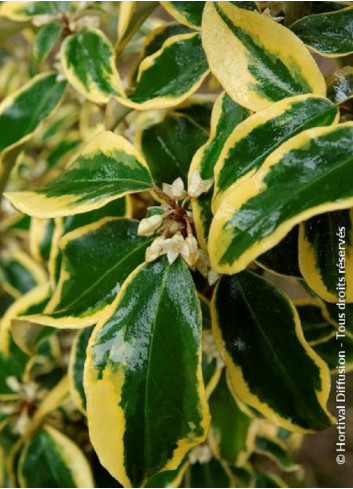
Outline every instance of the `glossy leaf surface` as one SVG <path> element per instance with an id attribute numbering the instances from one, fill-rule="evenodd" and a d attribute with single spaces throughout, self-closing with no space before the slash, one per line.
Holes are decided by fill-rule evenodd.
<path id="1" fill-rule="evenodd" d="M 305 93 L 314 93 L 325 96 L 326 88 L 322 74 L 303 43 L 289 30 L 265 16 L 258 13 L 242 9 L 225 2 L 208 2 L 204 10 L 202 25 L 202 40 L 211 71 L 217 78 L 225 90 L 236 102 L 254 111 L 260 110 L 281 99 Z"/>
<path id="2" fill-rule="evenodd" d="M 209 438 L 211 447 L 215 455 L 219 460 L 223 460 L 231 465 L 240 466 L 244 466 L 254 447 L 255 437 L 255 431 L 251 428 L 253 420 L 242 412 L 229 389 L 226 377 L 226 373 L 224 369 L 222 375 L 217 385 L 210 398 L 210 402 L 211 424 Z"/>
<path id="3" fill-rule="evenodd" d="M 313 217 L 300 225 L 299 242 L 299 263 L 301 272 L 306 282 L 317 295 L 326 301 L 334 303 L 338 301 L 341 288 L 341 296 L 344 292 L 346 302 L 353 302 L 353 228 L 352 224 L 353 216 L 353 210 L 344 210 L 342 211 L 332 212 Z"/>
<path id="4" fill-rule="evenodd" d="M 91 440 L 104 466 L 124 485 L 138 487 L 142 485 L 155 474 L 163 470 L 173 470 L 179 465 L 188 450 L 202 441 L 207 434 L 208 412 L 201 371 L 201 319 L 200 308 L 191 277 L 183 262 L 177 261 L 170 266 L 165 258 L 137 268 L 128 278 L 111 307 L 97 325 L 89 342 L 84 378 Z"/>
<path id="5" fill-rule="evenodd" d="M 65 75 L 70 83 L 83 95 L 89 100 L 99 104 L 103 104 L 107 102 L 111 96 L 122 96 L 124 92 L 119 75 L 115 66 L 115 61 L 113 48 L 107 37 L 100 31 L 93 29 L 85 29 L 85 30 L 67 37 L 61 48 L 61 60 Z M 90 62 L 87 63 L 88 58 Z"/>
<path id="6" fill-rule="evenodd" d="M 25 445 L 20 457 L 19 464 L 19 478 L 22 487 L 93 487 L 94 483 L 89 465 L 85 457 L 79 448 L 67 437 L 52 427 L 45 426 Z"/>
<path id="7" fill-rule="evenodd" d="M 329 392 L 329 374 L 326 366 L 305 341 L 297 314 L 288 297 L 262 278 L 250 272 L 244 272 L 231 277 L 222 277 L 215 290 L 211 308 L 213 331 L 227 367 L 232 388 L 241 400 L 277 422 L 280 426 L 305 432 L 323 429 L 331 425 L 332 419 L 325 407 Z"/>
<path id="8" fill-rule="evenodd" d="M 31 191 L 13 192 L 5 194 L 14 206 L 35 217 L 55 217 L 71 215 L 90 211 L 101 207 L 118 198 L 131 193 L 150 189 L 153 185 L 150 173 L 144 160 L 136 149 L 123 137 L 108 131 L 100 133 L 82 149 L 61 175 L 40 189 Z"/>
<path id="9" fill-rule="evenodd" d="M 248 111 L 237 104 L 226 94 L 222 93 L 216 101 L 212 113 L 210 134 L 207 141 L 196 153 L 191 164 L 188 177 L 189 185 L 195 172 L 199 172 L 201 178 L 206 180 L 214 177 L 214 168 L 217 162 L 227 138 L 236 126 L 244 120 L 248 115 Z M 213 187 L 206 193 L 202 194 L 197 198 L 192 199 L 192 206 L 197 234 L 201 245 L 205 248 L 212 216 L 211 207 L 211 203 Z"/>
<path id="10" fill-rule="evenodd" d="M 348 55 L 353 52 L 353 41 L 352 37 L 353 21 L 353 6 L 339 11 L 307 16 L 297 21 L 291 26 L 291 30 L 312 50 L 324 56 L 332 57 Z"/>
<path id="11" fill-rule="evenodd" d="M 65 235 L 60 243 L 62 257 L 60 278 L 52 298 L 42 316 L 26 318 L 37 323 L 56 327 L 69 328 L 86 327 L 94 324 L 101 315 L 104 308 L 112 302 L 125 279 L 134 269 L 144 261 L 145 250 L 154 238 L 137 237 L 138 222 L 133 220 L 108 218 L 77 229 Z"/>
<path id="12" fill-rule="evenodd" d="M 277 244 L 295 225 L 304 220 L 327 211 L 332 211 L 352 207 L 353 203 L 353 175 L 351 171 L 352 160 L 350 150 L 353 140 L 353 126 L 350 122 L 329 128 L 316 128 L 305 131 L 283 144 L 268 157 L 258 172 L 242 184 L 240 188 L 224 196 L 210 228 L 209 245 L 211 264 L 216 271 L 229 274 L 241 271 L 254 259 Z"/>
<path id="13" fill-rule="evenodd" d="M 57 75 L 54 73 L 47 73 L 38 75 L 25 85 L 18 91 L 4 99 L 0 105 L 0 132 L 2 135 L 0 145 L 0 151 L 11 148 L 27 140 L 43 120 L 49 115 L 59 102 L 63 94 L 66 84 L 64 81 L 57 81 Z"/>
<path id="14" fill-rule="evenodd" d="M 228 138 L 223 147 L 222 152 L 215 167 L 215 187 L 212 208 L 215 213 L 222 199 L 228 192 L 232 192 L 237 186 L 256 173 L 269 155 L 284 142 L 304 130 L 314 127 L 330 125 L 337 121 L 338 112 L 334 105 L 324 98 L 311 95 L 304 95 L 283 100 L 272 105 L 267 109 L 253 115 L 237 126 Z"/>
<path id="15" fill-rule="evenodd" d="M 162 122 L 150 126 L 142 131 L 140 138 L 141 150 L 146 160 L 155 182 L 160 186 L 164 183 L 171 183 L 176 179 L 181 177 L 185 183 L 187 176 L 191 161 L 196 151 L 206 140 L 208 135 L 206 130 L 201 127 L 188 117 L 177 114 L 166 116 Z"/>

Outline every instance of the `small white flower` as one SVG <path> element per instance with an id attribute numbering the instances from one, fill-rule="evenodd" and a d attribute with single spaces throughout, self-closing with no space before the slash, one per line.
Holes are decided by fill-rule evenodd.
<path id="1" fill-rule="evenodd" d="M 9 388 L 13 391 L 15 392 L 19 392 L 21 388 L 21 385 L 17 378 L 14 376 L 10 376 L 6 378 L 6 383 Z"/>
<path id="2" fill-rule="evenodd" d="M 169 184 L 163 183 L 163 191 L 170 197 L 174 200 L 180 200 L 186 197 L 186 193 L 182 179 L 179 176 L 171 185 Z"/>
<path id="3" fill-rule="evenodd" d="M 161 214 L 157 214 L 151 216 L 147 218 L 142 219 L 138 227 L 138 235 L 141 236 L 152 236 L 157 230 L 161 225 L 163 221 L 162 215 Z"/>
<path id="4" fill-rule="evenodd" d="M 167 254 L 167 257 L 170 264 L 174 262 L 179 255 L 183 255 L 183 257 L 189 256 L 189 249 L 182 235 L 178 232 L 171 238 L 165 239 L 162 245 L 163 254 Z"/>
<path id="5" fill-rule="evenodd" d="M 38 384 L 37 384 L 34 382 L 29 382 L 27 383 L 22 385 L 22 388 L 24 396 L 27 401 L 31 402 L 36 399 L 38 392 Z"/>
<path id="6" fill-rule="evenodd" d="M 188 189 L 188 193 L 190 197 L 196 198 L 198 197 L 203 193 L 207 192 L 211 187 L 213 183 L 213 179 L 211 179 L 203 180 L 200 175 L 199 171 L 195 171 L 192 175 L 191 177 L 190 184 Z"/>
<path id="7" fill-rule="evenodd" d="M 145 261 L 148 263 L 153 261 L 157 259 L 163 253 L 162 244 L 163 243 L 165 239 L 161 236 L 160 236 L 154 240 L 150 246 L 146 250 L 145 257 Z"/>
<path id="8" fill-rule="evenodd" d="M 26 409 L 23 409 L 21 412 L 14 425 L 14 431 L 20 435 L 24 435 L 28 426 L 30 422 L 30 417 L 29 419 L 28 413 Z"/>
<path id="9" fill-rule="evenodd" d="M 16 404 L 3 404 L 1 405 L 0 406 L 0 413 L 4 415 L 10 415 L 16 412 L 17 411 L 17 407 Z"/>
<path id="10" fill-rule="evenodd" d="M 172 235 L 173 235 L 182 229 L 183 226 L 182 223 L 175 221 L 173 222 L 172 222 L 168 228 L 168 232 Z"/>
<path id="11" fill-rule="evenodd" d="M 219 274 L 212 269 L 210 269 L 207 276 L 209 285 L 211 286 L 220 278 L 220 274 Z"/>
<path id="12" fill-rule="evenodd" d="M 218 368 L 220 368 L 224 367 L 224 363 L 222 359 L 219 351 L 216 344 L 213 334 L 209 331 L 203 331 L 202 347 L 205 354 L 209 363 L 214 359 L 216 360 Z"/>
<path id="13" fill-rule="evenodd" d="M 208 444 L 201 444 L 193 449 L 190 453 L 189 458 L 190 463 L 193 464 L 198 463 L 203 464 L 207 463 L 211 460 L 212 456 L 212 453 L 210 448 Z"/>
<path id="14" fill-rule="evenodd" d="M 187 254 L 186 254 L 182 252 L 182 256 L 186 262 L 190 267 L 194 267 L 199 257 L 199 250 L 198 243 L 195 237 L 191 235 L 190 235 L 186 237 L 185 242 L 188 250 Z"/>

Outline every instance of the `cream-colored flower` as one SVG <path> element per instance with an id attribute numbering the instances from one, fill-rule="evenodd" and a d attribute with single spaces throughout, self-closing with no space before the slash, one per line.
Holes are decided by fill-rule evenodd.
<path id="1" fill-rule="evenodd" d="M 164 192 L 170 197 L 174 200 L 180 200 L 186 197 L 186 193 L 182 179 L 179 176 L 171 185 L 169 184 L 163 183 L 162 187 Z"/>
<path id="2" fill-rule="evenodd" d="M 26 432 L 27 428 L 30 423 L 30 418 L 26 409 L 23 409 L 20 414 L 19 416 L 14 424 L 14 431 L 20 435 L 24 435 Z"/>
<path id="3" fill-rule="evenodd" d="M 211 187 L 213 183 L 213 179 L 207 179 L 205 180 L 201 178 L 199 171 L 195 171 L 192 175 L 191 177 L 190 184 L 188 189 L 188 193 L 190 197 L 197 198 L 203 193 L 207 192 Z"/>
<path id="4" fill-rule="evenodd" d="M 168 261 L 171 264 L 176 260 L 179 255 L 182 255 L 184 258 L 189 255 L 189 249 L 183 237 L 179 231 L 171 238 L 165 239 L 162 245 L 163 254 L 167 254 Z"/>
<path id="5" fill-rule="evenodd" d="M 39 385 L 34 382 L 29 382 L 22 385 L 23 394 L 25 399 L 30 402 L 36 399 L 38 395 L 38 389 Z"/>
<path id="6" fill-rule="evenodd" d="M 221 357 L 220 353 L 218 349 L 213 335 L 211 331 L 203 331 L 202 345 L 203 351 L 205 354 L 209 363 L 214 359 L 216 360 L 218 368 L 220 368 L 224 367 L 224 363 Z"/>
<path id="7" fill-rule="evenodd" d="M 183 252 L 181 253 L 183 258 L 190 267 L 195 267 L 199 257 L 199 250 L 198 243 L 195 237 L 191 235 L 190 235 L 186 237 L 185 242 L 188 249 L 188 250 L 187 254 L 183 254 Z"/>
<path id="8" fill-rule="evenodd" d="M 211 460 L 212 456 L 212 453 L 210 448 L 208 444 L 204 443 L 204 444 L 199 445 L 193 449 L 190 453 L 189 458 L 190 463 L 193 464 L 198 463 L 203 464 L 207 463 Z"/>
<path id="9" fill-rule="evenodd" d="M 163 221 L 163 218 L 161 214 L 157 214 L 151 216 L 147 218 L 142 219 L 138 227 L 138 235 L 141 236 L 152 236 L 157 230 L 161 225 Z"/>
<path id="10" fill-rule="evenodd" d="M 163 252 L 162 245 L 165 240 L 163 236 L 158 236 L 146 250 L 145 257 L 145 261 L 148 263 L 153 261 L 157 259 Z"/>
<path id="11" fill-rule="evenodd" d="M 9 388 L 13 391 L 15 392 L 19 392 L 21 388 L 21 384 L 15 376 L 8 376 L 6 379 L 6 383 Z"/>

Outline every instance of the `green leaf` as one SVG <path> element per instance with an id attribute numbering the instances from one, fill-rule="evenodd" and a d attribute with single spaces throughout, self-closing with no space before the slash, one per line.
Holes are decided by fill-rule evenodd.
<path id="1" fill-rule="evenodd" d="M 29 138 L 42 121 L 47 117 L 58 104 L 63 94 L 66 84 L 66 82 L 56 80 L 57 76 L 55 73 L 45 73 L 34 77 L 19 90 L 13 94 L 5 98 L 0 105 L 0 132 L 1 134 L 0 151 L 7 150 L 28 140 Z"/>
<path id="2" fill-rule="evenodd" d="M 242 412 L 229 388 L 225 370 L 224 369 L 222 375 L 217 385 L 210 398 L 209 402 L 211 418 L 211 424 L 209 436 L 209 442 L 215 456 L 221 461 L 226 461 L 229 465 L 242 466 L 246 463 L 254 448 L 255 444 L 255 434 L 253 420 Z"/>
<path id="3" fill-rule="evenodd" d="M 338 70 L 330 76 L 327 80 L 328 87 L 327 91 L 327 95 L 329 99 L 336 104 L 339 104 L 353 97 L 353 67 L 347 66 Z"/>
<path id="4" fill-rule="evenodd" d="M 74 215 L 63 218 L 57 218 L 55 221 L 55 226 L 51 250 L 49 263 L 48 265 L 50 277 L 53 283 L 57 283 L 59 279 L 62 255 L 59 246 L 59 241 L 62 236 L 78 228 L 98 221 L 106 217 L 131 217 L 131 203 L 129 197 L 127 196 L 113 201 L 100 208 L 89 212 Z"/>
<path id="5" fill-rule="evenodd" d="M 196 152 L 191 164 L 188 177 L 189 185 L 195 172 L 199 172 L 202 179 L 206 180 L 213 177 L 214 168 L 218 160 L 224 145 L 228 137 L 236 126 L 248 116 L 249 112 L 234 102 L 226 93 L 222 93 L 217 99 L 212 112 L 210 133 L 209 138 L 205 144 Z M 197 198 L 192 199 L 192 207 L 197 234 L 200 244 L 205 248 L 212 218 L 211 203 L 213 187 L 206 193 L 202 194 Z"/>
<path id="6" fill-rule="evenodd" d="M 32 218 L 31 222 L 29 240 L 31 255 L 39 262 L 47 262 L 49 258 L 51 249 L 55 224 L 53 219 L 42 219 Z"/>
<path id="7" fill-rule="evenodd" d="M 39 265 L 25 252 L 19 249 L 1 252 L 0 273 L 1 287 L 9 294 L 13 297 L 16 298 L 27 292 L 37 285 L 46 281 L 45 273 Z"/>
<path id="8" fill-rule="evenodd" d="M 93 330 L 93 326 L 79 330 L 71 347 L 69 366 L 69 373 L 70 391 L 72 399 L 79 410 L 84 413 L 86 412 L 86 396 L 84 391 L 83 380 L 84 366 L 86 359 L 86 351 L 89 340 Z"/>
<path id="9" fill-rule="evenodd" d="M 254 487 L 254 472 L 251 466 L 249 465 L 248 465 L 244 467 L 230 467 L 230 469 L 235 479 L 235 480 L 237 487 L 242 487 L 246 488 L 250 487 Z"/>
<path id="10" fill-rule="evenodd" d="M 115 58 L 113 48 L 110 42 L 103 32 L 95 29 L 85 29 L 66 38 L 61 47 L 61 61 L 65 75 L 74 88 L 89 100 L 98 104 L 106 104 L 111 96 L 124 96 L 124 90 L 117 70 L 115 64 Z"/>
<path id="11" fill-rule="evenodd" d="M 93 325 L 100 317 L 104 309 L 112 302 L 125 279 L 134 269 L 144 261 L 145 251 L 153 239 L 137 236 L 138 221 L 115 218 L 106 218 L 79 228 L 65 235 L 61 240 L 59 244 L 62 256 L 60 278 L 51 300 L 43 314 L 25 318 L 30 321 L 45 325 L 64 328 L 75 328 Z"/>
<path id="12" fill-rule="evenodd" d="M 347 2 L 343 1 L 342 2 L 336 1 L 327 1 L 323 0 L 325 1 L 314 1 L 311 6 L 311 10 L 313 14 L 316 14 L 330 12 L 339 10 L 347 7 Z"/>
<path id="13" fill-rule="evenodd" d="M 235 128 L 227 139 L 223 146 L 222 151 L 214 170 L 215 176 L 215 187 L 212 208 L 215 213 L 222 199 L 259 170 L 268 156 L 283 143 L 304 130 L 314 127 L 330 125 L 338 121 L 338 110 L 332 103 L 325 98 L 311 95 L 303 95 L 283 100 L 272 105 L 268 108 L 249 117 Z"/>
<path id="14" fill-rule="evenodd" d="M 255 488 L 284 488 L 288 487 L 284 481 L 278 476 L 274 474 L 268 472 L 266 472 L 261 473 L 257 473 L 255 479 Z"/>
<path id="15" fill-rule="evenodd" d="M 349 7 L 338 11 L 307 16 L 297 21 L 291 26 L 291 30 L 313 51 L 323 56 L 332 57 L 344 56 L 353 52 L 353 40 L 352 36 L 353 24 L 353 7 Z"/>
<path id="16" fill-rule="evenodd" d="M 91 441 L 102 463 L 122 485 L 129 487 L 141 487 L 155 474 L 161 471 L 176 469 L 189 449 L 198 444 L 206 437 L 209 417 L 201 370 L 201 318 L 200 307 L 191 276 L 183 262 L 178 260 L 171 265 L 164 259 L 138 267 L 127 279 L 114 302 L 94 330 L 88 346 L 84 378 Z M 107 423 L 101 424 L 103 418 Z"/>
<path id="17" fill-rule="evenodd" d="M 323 315 L 329 322 L 333 321 L 337 328 L 347 335 L 353 338 L 353 304 L 345 304 L 344 308 L 341 303 L 339 307 L 335 304 L 326 302 L 324 309 L 327 312 Z"/>
<path id="18" fill-rule="evenodd" d="M 197 124 L 203 128 L 209 133 L 210 129 L 210 123 L 211 115 L 215 99 L 213 95 L 195 94 L 174 109 L 175 113 L 181 114 L 190 118 L 193 122 Z"/>
<path id="19" fill-rule="evenodd" d="M 347 373 L 353 370 L 353 339 L 347 335 L 346 336 L 332 337 L 328 340 L 320 343 L 314 346 L 315 351 L 325 362 L 328 366 L 332 374 L 343 374 L 343 366 L 342 361 L 344 358 L 344 368 Z"/>
<path id="20" fill-rule="evenodd" d="M 227 367 L 233 391 L 244 402 L 255 408 L 281 426 L 291 430 L 306 432 L 323 429 L 332 424 L 332 418 L 326 409 L 326 404 L 329 393 L 329 373 L 326 366 L 305 341 L 298 316 L 294 307 L 287 296 L 264 279 L 248 271 L 229 277 L 223 276 L 216 287 L 211 305 L 212 324 L 215 337 Z"/>
<path id="21" fill-rule="evenodd" d="M 158 2 L 150 1 L 147 2 L 133 1 L 121 2 L 119 7 L 118 28 L 118 40 L 115 47 L 116 54 L 119 55 L 133 36 L 137 33 L 139 29 L 147 18 L 153 11 L 158 6 Z"/>
<path id="22" fill-rule="evenodd" d="M 18 2 L 6 1 L 1 3 L 0 12 L 0 16 L 3 16 L 15 21 L 22 22 L 26 21 L 38 15 L 59 15 L 64 13 L 70 9 L 71 5 L 71 1 L 47 1 L 43 2 L 31 1 Z"/>
<path id="23" fill-rule="evenodd" d="M 325 95 L 326 89 L 324 78 L 315 62 L 302 42 L 289 30 L 260 13 L 248 11 L 234 6 L 227 2 L 208 2 L 205 6 L 202 23 L 202 40 L 211 71 L 234 101 L 249 109 L 256 111 L 266 108 L 274 102 L 289 97 L 306 93 L 315 93 L 319 95 Z"/>
<path id="24" fill-rule="evenodd" d="M 34 437 L 25 444 L 20 456 L 18 471 L 19 479 L 22 487 L 94 487 L 94 483 L 90 467 L 84 455 L 76 444 L 57 430 L 49 426 L 44 426 Z"/>
<path id="25" fill-rule="evenodd" d="M 99 208 L 120 197 L 132 193 L 151 189 L 153 183 L 146 163 L 131 143 L 121 136 L 108 131 L 104 131 L 95 136 L 79 153 L 60 176 L 50 182 L 45 186 L 37 190 L 7 193 L 6 195 L 13 205 L 28 214 L 39 218 L 64 216 L 87 212 Z"/>
<path id="26" fill-rule="evenodd" d="M 62 22 L 56 21 L 45 25 L 41 27 L 37 34 L 33 48 L 34 57 L 37 61 L 41 61 L 45 60 L 54 47 L 62 32 Z"/>
<path id="27" fill-rule="evenodd" d="M 125 197 L 112 201 L 104 206 L 89 212 L 65 217 L 63 220 L 63 234 L 66 234 L 80 227 L 84 226 L 88 224 L 94 223 L 106 217 L 128 217 L 129 214 L 131 214 L 131 204 L 128 197 Z"/>
<path id="28" fill-rule="evenodd" d="M 186 99 L 199 88 L 208 73 L 208 64 L 201 43 L 201 39 L 198 33 L 182 34 L 170 37 L 163 45 L 161 49 L 152 55 L 144 59 L 140 65 L 135 88 L 128 99 L 120 98 L 121 103 L 138 110 L 161 109 L 177 105 Z"/>
<path id="29" fill-rule="evenodd" d="M 139 62 L 140 62 L 147 57 L 152 55 L 161 49 L 166 41 L 173 36 L 190 32 L 190 29 L 185 26 L 178 23 L 166 23 L 158 27 L 147 36 L 144 42 L 143 46 L 142 51 L 139 57 Z M 130 78 L 132 86 L 136 83 L 136 80 L 138 72 L 138 64 L 132 74 Z"/>
<path id="30" fill-rule="evenodd" d="M 277 464 L 281 470 L 288 471 L 295 471 L 299 469 L 299 466 L 295 464 L 289 454 L 287 449 L 285 445 L 274 438 L 271 438 L 267 436 L 257 436 L 256 441 L 255 448 L 255 452 L 266 456 Z"/>
<path id="31" fill-rule="evenodd" d="M 340 297 L 344 292 L 346 302 L 353 302 L 353 249 L 352 234 L 353 210 L 343 210 L 328 213 L 313 217 L 300 225 L 299 242 L 299 264 L 302 275 L 309 286 L 317 295 L 326 301 L 336 303 Z"/>
<path id="32" fill-rule="evenodd" d="M 232 479 L 230 471 L 225 470 L 224 466 L 216 458 L 212 458 L 207 462 L 203 463 L 197 462 L 191 464 L 186 472 L 185 483 L 185 487 L 200 488 L 227 488 L 234 487 L 234 483 Z"/>
<path id="33" fill-rule="evenodd" d="M 48 299 L 49 292 L 49 288 L 48 284 L 42 284 L 23 295 L 9 306 L 1 320 L 0 339 L 0 395 L 1 399 L 7 398 L 18 397 L 18 393 L 13 391 L 11 387 L 7 384 L 7 378 L 12 376 L 19 380 L 21 380 L 27 366 L 29 359 L 14 341 L 12 330 L 12 323 L 14 319 L 22 315 L 34 313 L 42 311 Z"/>
<path id="34" fill-rule="evenodd" d="M 305 298 L 307 299 L 296 300 L 294 301 L 301 323 L 305 338 L 310 345 L 313 346 L 326 341 L 335 336 L 336 332 L 335 325 L 332 320 L 328 321 L 325 317 L 325 312 L 324 305 L 316 299 L 312 298 Z"/>
<path id="35" fill-rule="evenodd" d="M 286 276 L 298 278 L 302 278 L 302 276 L 299 268 L 298 251 L 299 230 L 297 225 L 275 246 L 271 249 L 257 258 L 256 263 L 260 266 L 272 273 L 282 276 Z"/>
<path id="36" fill-rule="evenodd" d="M 165 8 L 167 12 L 179 22 L 191 28 L 200 28 L 203 10 L 206 2 L 202 1 L 160 1 L 161 5 Z"/>
<path id="37" fill-rule="evenodd" d="M 203 327 L 202 336 L 202 344 L 203 348 L 202 355 L 202 374 L 207 396 L 208 397 L 212 394 L 220 378 L 224 364 L 217 349 L 211 328 L 210 305 L 208 300 L 203 295 L 199 294 L 202 316 L 202 323 Z"/>
<path id="38" fill-rule="evenodd" d="M 140 140 L 141 150 L 146 160 L 155 182 L 159 185 L 163 183 L 172 183 L 176 178 L 181 177 L 185 183 L 191 161 L 196 151 L 206 140 L 208 136 L 207 131 L 194 122 L 188 117 L 175 113 L 166 116 L 163 121 L 152 125 L 143 130 L 140 136 Z"/>
<path id="39" fill-rule="evenodd" d="M 296 224 L 321 213 L 353 207 L 353 181 L 351 149 L 353 140 L 353 123 L 345 123 L 333 127 L 309 129 L 292 138 L 277 149 L 266 159 L 259 171 L 234 191 L 223 197 L 210 229 L 209 242 L 210 259 L 212 268 L 218 272 L 230 274 L 240 272 L 254 259 L 280 242 Z"/>
<path id="40" fill-rule="evenodd" d="M 188 461 L 188 456 L 186 456 L 181 463 L 176 469 L 169 471 L 164 471 L 159 473 L 155 475 L 148 481 L 144 487 L 149 488 L 161 488 L 176 487 L 180 487 L 186 470 L 189 464 Z"/>

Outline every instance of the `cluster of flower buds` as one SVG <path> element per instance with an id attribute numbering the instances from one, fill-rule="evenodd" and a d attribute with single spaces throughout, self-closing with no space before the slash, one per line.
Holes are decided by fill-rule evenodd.
<path id="1" fill-rule="evenodd" d="M 214 283 L 218 279 L 218 275 L 211 270 L 207 253 L 199 247 L 196 237 L 194 235 L 192 212 L 183 206 L 192 198 L 196 198 L 209 190 L 213 183 L 213 179 L 207 180 L 203 180 L 200 176 L 199 172 L 194 172 L 191 178 L 188 193 L 185 189 L 184 184 L 181 178 L 176 179 L 172 184 L 168 184 L 164 183 L 162 187 L 167 202 L 161 205 L 154 214 L 142 220 L 137 231 L 140 236 L 152 236 L 157 233 L 160 234 L 147 249 L 145 257 L 146 262 L 152 262 L 162 255 L 166 255 L 169 263 L 173 263 L 180 255 L 190 268 L 197 269 L 206 277 L 208 277 L 210 283 Z"/>

